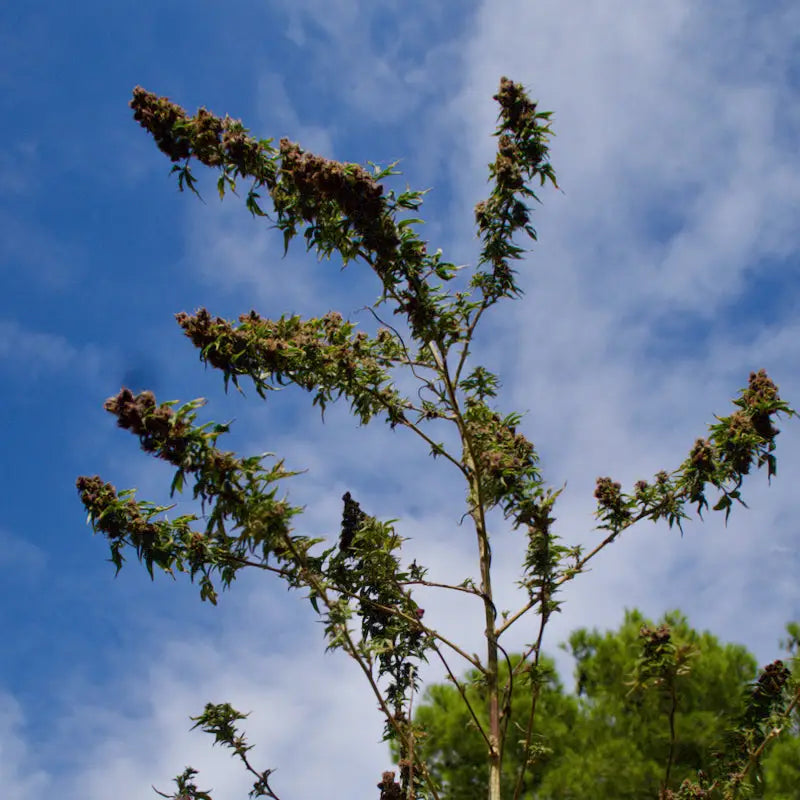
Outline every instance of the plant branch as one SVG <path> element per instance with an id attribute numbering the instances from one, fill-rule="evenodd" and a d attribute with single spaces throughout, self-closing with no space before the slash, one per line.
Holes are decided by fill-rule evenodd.
<path id="1" fill-rule="evenodd" d="M 750 755 L 747 763 L 741 771 L 736 776 L 739 781 L 743 780 L 758 762 L 770 741 L 777 738 L 783 732 L 783 725 L 779 726 L 775 725 L 769 730 L 760 744 Z M 800 704 L 800 686 L 798 686 L 792 701 L 780 715 L 783 720 L 788 720 L 793 712 Z"/>
<path id="2" fill-rule="evenodd" d="M 541 686 L 540 677 L 538 669 L 540 661 L 541 648 L 544 630 L 548 619 L 544 605 L 544 587 L 540 595 L 540 624 L 536 643 L 533 647 L 534 655 L 535 684 L 532 692 L 531 705 L 527 721 L 523 752 L 523 760 L 518 771 L 514 793 L 513 800 L 519 800 L 524 783 L 524 777 L 528 767 L 528 755 L 532 738 L 537 707 Z M 525 663 L 527 655 L 519 663 Z"/>
<path id="3" fill-rule="evenodd" d="M 668 758 L 665 770 L 664 785 L 664 789 L 668 789 L 674 759 L 676 740 L 675 718 L 677 709 L 677 695 L 673 679 L 670 685 L 669 729 L 670 733 L 669 749 Z"/>
<path id="4" fill-rule="evenodd" d="M 476 658 L 467 654 L 464 650 L 447 638 L 433 629 L 428 627 L 417 618 L 411 616 L 396 608 L 384 605 L 367 597 L 363 597 L 354 593 L 339 589 L 335 589 L 342 594 L 342 595 L 368 604 L 373 608 L 395 616 L 413 624 L 423 632 L 446 645 L 463 658 L 476 669 L 485 673 L 485 669 Z"/>
<path id="5" fill-rule="evenodd" d="M 467 696 L 462 684 L 458 680 L 438 647 L 434 645 L 434 650 L 442 662 L 448 674 L 449 678 L 456 687 L 474 722 L 477 728 L 490 750 L 492 749 L 492 744 L 483 726 L 477 716 Z"/>
<path id="6" fill-rule="evenodd" d="M 461 413 L 455 387 L 451 379 L 446 361 L 435 344 L 430 343 L 429 347 L 442 375 L 463 443 L 468 478 L 471 492 L 474 496 L 474 506 L 472 514 L 477 534 L 481 577 L 481 593 L 484 601 L 485 633 L 487 652 L 487 661 L 485 671 L 489 709 L 489 800 L 500 800 L 500 787 L 502 751 L 498 689 L 498 644 L 495 632 L 496 611 L 493 601 L 491 577 L 491 550 L 485 516 L 485 504 L 481 482 L 481 474 L 472 439 L 467 425 Z"/>
<path id="7" fill-rule="evenodd" d="M 402 581 L 398 584 L 402 586 L 413 585 L 420 585 L 435 588 L 440 588 L 448 590 L 457 591 L 469 594 L 479 598 L 483 598 L 482 593 L 475 589 L 468 586 L 460 585 L 455 585 L 424 580 L 413 580 L 409 581 Z"/>
<path id="8" fill-rule="evenodd" d="M 346 644 L 346 651 L 354 659 L 365 676 L 384 716 L 400 738 L 402 738 L 403 732 L 395 715 L 389 707 L 374 677 L 370 668 L 359 651 L 346 624 L 340 624 L 340 630 L 342 637 Z M 333 605 L 324 586 L 317 578 L 313 571 L 307 569 L 306 578 L 314 590 L 323 601 L 328 609 L 332 609 Z M 419 760 L 419 765 L 432 794 L 434 800 L 439 800 L 438 794 L 425 764 Z M 284 540 L 287 547 L 292 553 L 298 563 L 307 563 L 304 555 L 298 551 L 291 539 L 288 535 Z"/>
<path id="9" fill-rule="evenodd" d="M 471 342 L 478 322 L 483 313 L 489 305 L 485 297 L 481 304 L 476 310 L 474 315 L 464 335 L 464 343 L 454 375 L 454 384 L 458 384 L 464 366 L 468 357 Z"/>
<path id="10" fill-rule="evenodd" d="M 609 534 L 587 554 L 581 558 L 552 584 L 553 590 L 574 578 L 583 571 L 586 564 L 621 535 L 626 530 L 633 525 L 642 520 L 653 516 L 654 511 L 658 511 L 658 506 L 643 510 Z M 508 617 L 497 629 L 498 636 L 505 632 L 510 626 L 538 604 L 541 598 L 537 596 L 531 599 L 513 614 Z"/>

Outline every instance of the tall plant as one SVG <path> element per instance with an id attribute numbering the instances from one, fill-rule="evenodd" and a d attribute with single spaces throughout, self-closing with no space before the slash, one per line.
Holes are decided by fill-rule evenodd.
<path id="1" fill-rule="evenodd" d="M 284 499 L 282 482 L 293 475 L 280 460 L 239 456 L 217 445 L 228 425 L 196 422 L 200 399 L 178 406 L 124 388 L 104 405 L 138 439 L 143 450 L 175 466 L 172 494 L 189 485 L 203 512 L 167 520 L 164 507 L 136 499 L 134 490 L 119 491 L 99 477 L 79 477 L 77 487 L 95 530 L 107 537 L 117 571 L 131 550 L 148 571 L 183 572 L 199 583 L 201 598 L 216 604 L 218 587 L 228 587 L 243 568 L 262 570 L 305 592 L 315 614 L 322 616 L 328 649 L 341 649 L 357 663 L 384 716 L 384 736 L 399 747 L 399 774 L 385 771 L 379 785 L 381 799 L 441 796 L 416 745 L 422 733 L 410 713 L 421 661 L 438 658 L 469 709 L 471 700 L 456 676 L 465 665 L 479 672 L 488 700 L 487 722 L 470 709 L 485 746 L 490 800 L 500 800 L 504 748 L 511 733 L 511 682 L 531 681 L 531 706 L 521 724 L 525 750 L 533 752 L 543 631 L 559 602 L 559 590 L 627 529 L 644 519 L 680 525 L 692 506 L 702 513 L 712 491 L 714 508 L 729 514 L 753 465 L 775 475 L 775 417 L 794 414 L 764 370 L 752 373 L 728 417 L 719 417 L 682 464 L 626 491 L 608 476 L 596 481 L 597 517 L 606 537 L 591 550 L 563 543 L 553 530 L 555 503 L 560 493 L 544 484 L 535 447 L 519 429 L 520 415 L 496 410 L 498 376 L 472 358 L 471 349 L 485 313 L 521 294 L 515 266 L 525 251 L 514 239 L 520 231 L 535 240 L 530 204 L 539 188 L 557 181 L 548 157 L 551 113 L 539 111 L 520 84 L 502 77 L 495 99 L 499 105 L 496 159 L 489 165 L 490 195 L 474 208 L 481 255 L 467 278 L 437 250 L 431 253 L 417 231 L 424 192 L 386 190 L 382 182 L 396 175 L 395 165 L 366 168 L 319 157 L 288 140 L 253 139 L 241 122 L 200 109 L 193 117 L 169 100 L 136 87 L 131 104 L 136 119 L 173 163 L 179 186 L 197 192 L 193 161 L 217 171 L 220 197 L 246 181 L 245 206 L 253 215 L 273 220 L 287 248 L 298 233 L 318 256 L 364 263 L 379 279 L 382 293 L 371 309 L 382 327 L 371 337 L 335 311 L 307 319 L 293 315 L 268 320 L 252 310 L 231 323 L 204 309 L 176 315 L 180 326 L 199 351 L 201 360 L 222 372 L 226 387 L 247 377 L 262 398 L 279 386 L 292 384 L 310 393 L 321 409 L 343 397 L 360 424 L 383 418 L 393 428 L 407 428 L 464 480 L 466 505 L 452 514 L 471 518 L 476 540 L 477 577 L 456 585 L 441 583 L 423 565 L 402 561 L 402 538 L 393 523 L 370 516 L 346 493 L 337 540 L 309 538 L 293 526 L 300 509 Z M 413 595 L 420 585 L 469 594 L 479 599 L 485 648 L 482 656 L 466 653 L 448 634 L 429 625 Z M 492 539 L 486 515 L 498 508 L 528 542 L 519 580 L 528 597 L 517 611 L 497 617 L 492 580 Z M 269 769 L 260 772 L 251 765 L 248 745 L 237 725 L 245 716 L 228 704 L 208 705 L 194 722 L 232 750 L 254 777 L 252 796 L 277 798 Z M 538 614 L 538 635 L 523 657 L 503 670 L 503 638 L 522 617 Z M 177 777 L 173 798 L 210 798 L 196 786 L 192 768 Z M 441 424 L 451 425 L 461 447 L 447 447 L 434 433 Z M 762 744 L 757 736 L 741 744 L 750 758 Z M 516 779 L 515 798 L 524 784 L 524 768 Z M 418 391 L 400 392 L 400 377 Z"/>

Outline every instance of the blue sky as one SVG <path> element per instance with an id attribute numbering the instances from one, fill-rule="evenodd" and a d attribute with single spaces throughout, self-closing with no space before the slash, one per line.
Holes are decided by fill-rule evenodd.
<path id="1" fill-rule="evenodd" d="M 321 632 L 300 599 L 260 576 L 243 578 L 216 608 L 200 604 L 195 588 L 160 577 L 153 583 L 132 563 L 115 580 L 102 539 L 92 537 L 73 485 L 77 474 L 97 474 L 154 501 L 166 500 L 169 471 L 142 455 L 101 406 L 123 383 L 167 399 L 208 398 L 207 419 L 236 419 L 229 444 L 246 452 L 276 451 L 307 473 L 290 484 L 291 499 L 308 507 L 300 521 L 311 533 L 335 532 L 343 490 L 351 489 L 370 513 L 398 519 L 412 555 L 458 581 L 472 573 L 473 541 L 458 524 L 462 491 L 447 470 L 401 432 L 354 426 L 343 409 L 333 409 L 323 427 L 305 395 L 286 391 L 268 400 L 223 394 L 220 376 L 204 370 L 172 316 L 204 305 L 218 315 L 342 312 L 368 324 L 358 310 L 377 296 L 376 283 L 360 269 L 316 262 L 297 248 L 283 260 L 280 240 L 232 198 L 220 205 L 209 182 L 202 202 L 177 192 L 166 160 L 133 121 L 126 103 L 137 83 L 192 110 L 200 105 L 241 118 L 259 136 L 287 136 L 328 157 L 357 162 L 402 160 L 401 187 L 432 188 L 424 207 L 428 240 L 458 264 L 474 262 L 477 250 L 470 209 L 483 197 L 496 111 L 491 99 L 501 74 L 522 82 L 555 116 L 552 156 L 563 192 L 545 191 L 535 218 L 541 241 L 520 269 L 526 296 L 490 318 L 476 356 L 499 367 L 505 385 L 500 409 L 528 411 L 522 427 L 536 444 L 551 484 L 568 483 L 557 510 L 559 531 L 568 542 L 593 542 L 592 493 L 595 477 L 610 474 L 627 485 L 677 463 L 757 368 L 766 367 L 788 400 L 800 405 L 800 158 L 800 8 L 793 2 L 520 2 L 197 2 L 33 2 L 0 8 L 0 100 L 6 142 L 0 153 L 0 368 L 5 425 L 0 560 L 4 575 L 0 605 L 0 783 L 8 800 L 54 794 L 67 799 L 143 798 L 191 762 L 220 796 L 243 796 L 246 776 L 187 723 L 211 699 L 254 711 L 247 727 L 282 797 L 307 797 L 324 784 L 333 798 L 368 797 L 387 759 L 378 718 L 351 663 L 323 652 Z M 565 593 L 566 606 L 547 636 L 550 653 L 578 625 L 616 626 L 626 605 L 655 616 L 679 606 L 695 625 L 750 647 L 762 662 L 775 658 L 785 621 L 800 618 L 798 504 L 800 433 L 796 422 L 783 425 L 777 482 L 755 475 L 746 488 L 751 510 L 675 532 L 653 526 L 629 532 Z M 479 645 L 471 609 L 430 597 L 426 618 L 475 650 Z M 518 606 L 514 585 L 521 543 L 497 524 L 497 560 L 501 605 Z M 521 627 L 515 646 L 533 638 Z"/>

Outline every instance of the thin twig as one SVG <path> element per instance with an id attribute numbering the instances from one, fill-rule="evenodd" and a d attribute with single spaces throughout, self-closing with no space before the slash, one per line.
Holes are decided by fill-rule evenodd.
<path id="1" fill-rule="evenodd" d="M 456 687 L 474 722 L 479 732 L 490 750 L 493 748 L 491 742 L 466 695 L 466 691 L 456 677 L 438 647 L 434 645 L 434 650 L 442 662 L 447 672 L 450 679 Z"/>
<path id="2" fill-rule="evenodd" d="M 549 616 L 544 605 L 546 601 L 544 585 L 539 598 L 541 604 L 540 611 L 540 622 L 537 640 L 535 647 L 534 664 L 536 671 L 536 682 L 532 693 L 531 706 L 528 718 L 523 753 L 524 759 L 518 772 L 514 795 L 514 800 L 518 800 L 523 786 L 525 773 L 528 767 L 528 755 L 532 738 L 537 705 L 541 687 L 540 677 L 538 672 L 544 629 Z"/>
<path id="3" fill-rule="evenodd" d="M 454 380 L 457 385 L 459 382 L 462 370 L 466 362 L 472 337 L 478 321 L 488 306 L 485 298 L 475 313 L 472 320 L 465 333 L 464 339 L 465 343 L 462 349 L 457 367 L 455 373 Z"/>
<path id="4" fill-rule="evenodd" d="M 420 585 L 428 587 L 444 589 L 463 592 L 481 598 L 483 597 L 482 593 L 476 589 L 468 586 L 460 585 L 454 585 L 424 580 L 413 580 L 398 582 L 399 586 L 415 585 Z"/>
<path id="5" fill-rule="evenodd" d="M 668 788 L 674 758 L 676 739 L 675 722 L 675 718 L 677 707 L 677 696 L 674 683 L 674 676 L 670 686 L 670 693 L 671 703 L 669 713 L 669 721 L 670 737 L 668 758 L 665 771 L 664 785 L 664 789 Z"/>
<path id="6" fill-rule="evenodd" d="M 500 716 L 502 720 L 502 744 L 504 749 L 507 736 L 507 732 L 511 717 L 511 712 L 514 681 L 514 674 L 512 662 L 507 651 L 498 641 L 497 646 L 504 656 L 508 670 L 508 680 L 503 691 L 503 701 Z"/>
<path id="7" fill-rule="evenodd" d="M 414 783 L 415 736 L 413 729 L 413 702 L 414 694 L 413 683 L 414 667 L 412 667 L 412 687 L 409 698 L 408 705 L 408 720 L 411 733 L 408 740 L 408 758 L 409 762 L 408 783 L 408 795 L 407 800 L 415 800 L 416 794 Z"/>
<path id="8" fill-rule="evenodd" d="M 434 367 L 423 362 L 418 362 L 412 359 L 403 338 L 394 326 L 383 320 L 371 306 L 364 306 L 363 309 L 369 311 L 380 324 L 384 326 L 389 330 L 393 332 L 400 344 L 406 357 L 406 362 L 399 362 L 408 365 L 412 373 L 419 381 L 427 383 L 427 380 L 416 373 L 414 367 L 419 366 L 433 370 Z"/>

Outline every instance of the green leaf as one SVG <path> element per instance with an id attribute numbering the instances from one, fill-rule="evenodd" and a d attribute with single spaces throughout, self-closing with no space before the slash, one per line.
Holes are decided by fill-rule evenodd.
<path id="1" fill-rule="evenodd" d="M 176 491 L 180 494 L 183 490 L 184 480 L 184 471 L 180 468 L 176 473 L 174 477 L 171 485 L 170 496 L 173 496 Z"/>
<path id="2" fill-rule="evenodd" d="M 725 509 L 731 506 L 731 500 L 727 495 L 723 495 L 715 505 L 714 504 L 713 510 L 717 511 Z"/>

